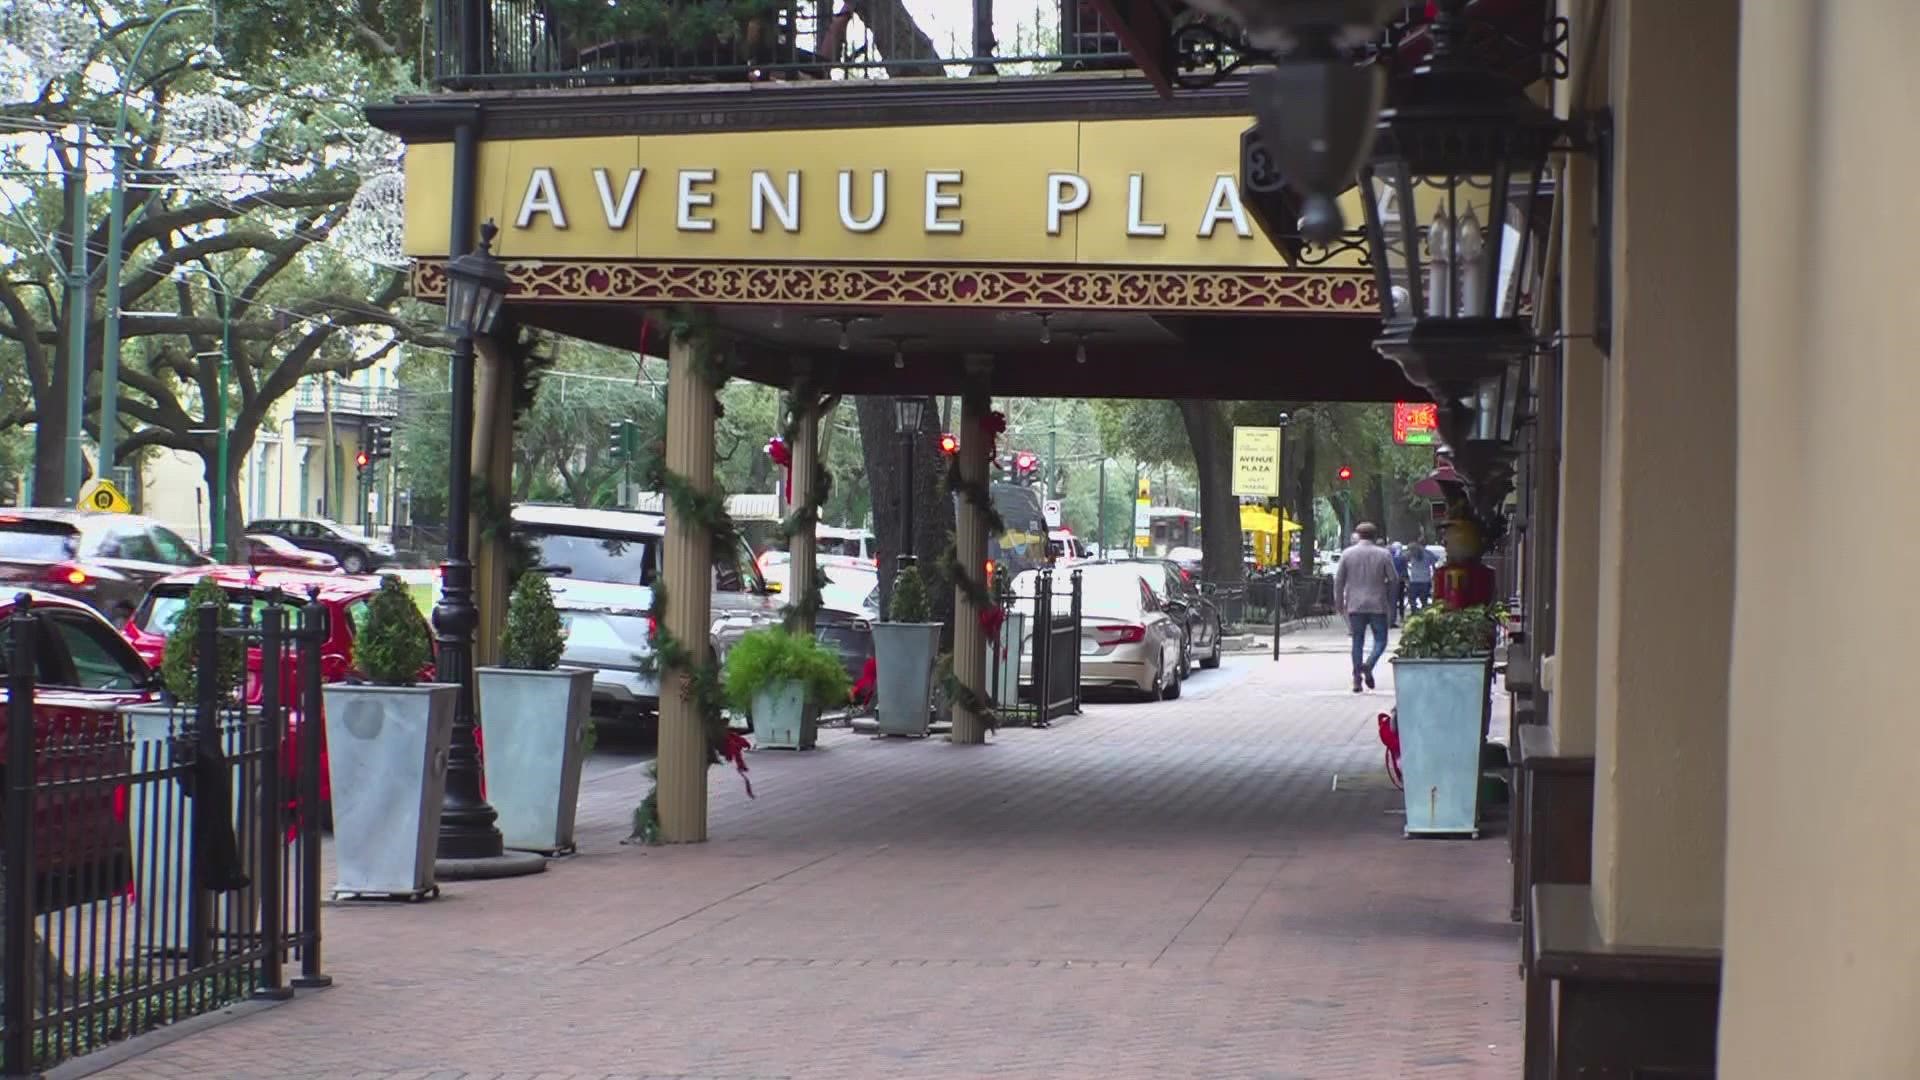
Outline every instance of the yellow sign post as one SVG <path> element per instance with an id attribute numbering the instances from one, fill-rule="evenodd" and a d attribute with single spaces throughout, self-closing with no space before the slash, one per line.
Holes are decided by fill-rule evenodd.
<path id="1" fill-rule="evenodd" d="M 1151 548 L 1151 489 L 1148 477 L 1143 474 L 1138 476 L 1134 526 L 1134 545 L 1137 551 L 1145 551 Z"/>
<path id="2" fill-rule="evenodd" d="M 104 512 L 131 513 L 130 503 L 111 481 L 96 477 L 82 486 L 75 505 L 82 509 Z"/>
<path id="3" fill-rule="evenodd" d="M 1232 491 L 1235 496 L 1274 498 L 1280 495 L 1281 457 L 1281 429 L 1277 427 L 1236 427 L 1233 432 L 1233 458 Z"/>

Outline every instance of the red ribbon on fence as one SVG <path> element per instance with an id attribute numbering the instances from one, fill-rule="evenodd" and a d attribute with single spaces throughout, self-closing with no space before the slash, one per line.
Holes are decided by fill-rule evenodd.
<path id="1" fill-rule="evenodd" d="M 774 436 L 766 443 L 766 452 L 776 465 L 781 466 L 785 473 L 785 483 L 783 488 L 784 500 L 787 504 L 791 504 L 793 499 L 793 482 L 792 478 L 793 460 L 791 449 L 780 436 Z"/>

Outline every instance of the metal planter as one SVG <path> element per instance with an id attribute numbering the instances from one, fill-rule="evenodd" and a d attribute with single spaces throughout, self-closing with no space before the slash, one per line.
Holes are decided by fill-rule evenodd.
<path id="1" fill-rule="evenodd" d="M 807 701 L 805 684 L 792 680 L 782 680 L 768 685 L 755 694 L 750 707 L 756 748 L 807 750 L 814 747 L 817 740 L 818 708 Z"/>
<path id="2" fill-rule="evenodd" d="M 886 735 L 922 737 L 928 733 L 934 662 L 939 646 L 942 626 L 936 623 L 909 623 L 883 622 L 872 625 L 877 671 L 877 719 L 879 732 Z"/>
<path id="3" fill-rule="evenodd" d="M 189 921 L 183 913 L 191 902 L 187 871 L 180 856 L 191 848 L 183 840 L 194 835 L 195 800 L 186 797 L 177 779 L 151 779 L 129 785 L 126 795 L 127 822 L 131 848 L 135 914 L 141 929 L 140 947 L 161 956 L 185 956 L 189 947 Z M 134 775 L 165 766 L 171 760 L 169 742 L 175 737 L 191 737 L 197 720 L 192 706 L 138 705 L 120 708 L 132 745 Z M 231 769 L 232 812 L 248 874 L 258 880 L 258 847 L 245 832 L 245 823 L 256 816 L 257 777 L 250 784 L 243 763 L 236 760 Z M 251 931 L 258 916 L 253 888 L 218 895 L 213 906 L 213 927 L 216 933 L 241 934 Z M 222 713 L 222 751 L 234 758 L 242 751 L 242 727 Z M 249 726 L 258 725 L 258 710 L 248 709 Z M 297 843 L 288 858 L 297 858 Z"/>
<path id="4" fill-rule="evenodd" d="M 1439 660 L 1393 659 L 1406 814 L 1405 835 L 1477 835 L 1483 724 L 1487 698 L 1489 671 L 1487 657 Z"/>
<path id="5" fill-rule="evenodd" d="M 553 854 L 575 849 L 574 831 L 595 672 L 588 668 L 565 668 L 549 671 L 485 667 L 475 669 L 483 735 L 482 755 L 488 802 L 494 807 L 505 847 Z"/>
<path id="6" fill-rule="evenodd" d="M 333 684 L 323 687 L 334 817 L 335 898 L 369 896 L 418 898 L 437 892 L 434 872 L 454 705 L 458 687 L 448 684 L 424 684 L 408 687 Z"/>

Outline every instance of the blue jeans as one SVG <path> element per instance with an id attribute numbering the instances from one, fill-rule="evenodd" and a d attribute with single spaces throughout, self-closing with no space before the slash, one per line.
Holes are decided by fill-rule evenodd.
<path id="1" fill-rule="evenodd" d="M 1364 672 L 1371 672 L 1386 650 L 1389 625 L 1389 615 L 1385 613 L 1349 613 L 1348 618 L 1352 643 L 1353 674 L 1357 677 Z M 1374 643 L 1371 655 L 1363 661 L 1363 647 L 1369 626 L 1373 633 Z"/>
<path id="2" fill-rule="evenodd" d="M 1413 611 L 1423 610 L 1432 603 L 1432 584 L 1431 580 L 1409 582 L 1409 600 L 1408 607 Z"/>

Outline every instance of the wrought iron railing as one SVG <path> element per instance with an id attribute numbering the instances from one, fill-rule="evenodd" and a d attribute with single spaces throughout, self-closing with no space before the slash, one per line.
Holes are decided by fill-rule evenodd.
<path id="1" fill-rule="evenodd" d="M 337 384 L 331 388 L 331 408 L 336 414 L 381 417 L 397 417 L 400 407 L 400 394 L 397 388 L 370 388 L 347 384 Z M 318 383 L 303 381 L 296 386 L 294 405 L 295 411 L 319 413 L 327 408 L 326 394 Z"/>
<path id="2" fill-rule="evenodd" d="M 1081 711 L 1080 667 L 1083 624 L 1081 572 L 1077 569 L 1058 575 L 1049 567 L 1036 572 L 1031 595 L 1009 588 L 1005 576 L 1000 579 L 997 602 L 1002 614 L 1002 631 L 990 645 L 987 677 L 989 696 L 1002 723 L 1043 726 L 1052 720 Z"/>
<path id="3" fill-rule="evenodd" d="M 212 604 L 194 612 L 200 657 L 217 655 L 221 637 L 236 638 L 261 657 L 243 704 L 217 683 L 217 665 L 202 665 L 198 701 L 147 708 L 145 716 L 75 707 L 69 692 L 57 704 L 37 702 L 36 676 L 57 634 L 22 594 L 0 640 L 7 661 L 4 817 L 4 891 L 0 896 L 0 1075 L 25 1077 L 108 1044 L 251 997 L 284 998 L 295 987 L 327 985 L 321 966 L 319 739 L 298 735 L 319 725 L 323 609 L 311 601 L 291 626 L 288 607 L 272 603 L 261 625 L 221 628 Z"/>
<path id="4" fill-rule="evenodd" d="M 432 0 L 428 39 L 436 85 L 452 89 L 944 77 L 984 74 L 1023 75 L 1133 67 L 1133 60 L 1091 0 L 1043 0 L 1013 26 L 999 19 L 1000 41 L 977 30 L 971 4 L 920 5 L 917 13 L 903 0 Z"/>

